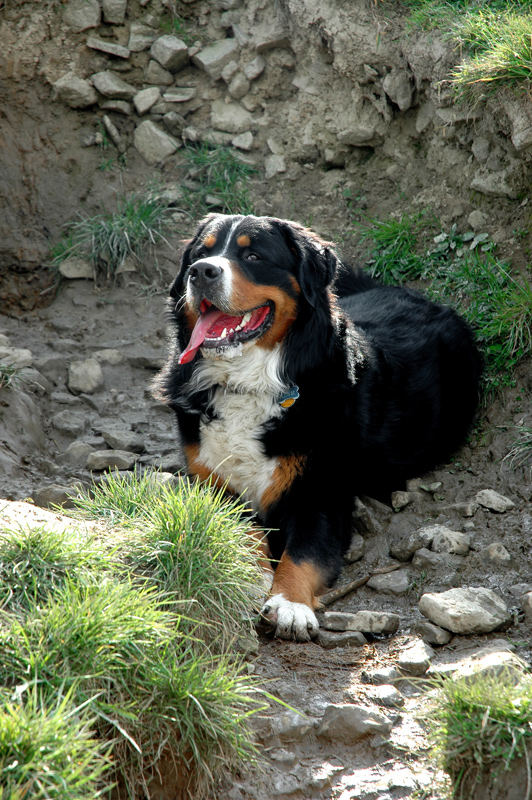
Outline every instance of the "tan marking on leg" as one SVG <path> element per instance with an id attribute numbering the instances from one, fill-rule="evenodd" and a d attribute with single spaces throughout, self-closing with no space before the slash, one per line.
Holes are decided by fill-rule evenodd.
<path id="1" fill-rule="evenodd" d="M 296 563 L 284 552 L 275 571 L 271 592 L 271 596 L 282 594 L 284 598 L 292 602 L 302 603 L 313 609 L 319 608 L 319 601 L 316 596 L 324 592 L 326 587 L 324 579 L 318 567 L 310 561 L 303 561 Z"/>
<path id="2" fill-rule="evenodd" d="M 231 492 L 231 489 L 221 477 L 207 467 L 199 458 L 199 451 L 200 447 L 198 443 L 194 444 L 185 445 L 184 448 L 189 473 L 195 475 L 202 481 L 209 482 L 214 488 L 225 488 Z"/>
<path id="3" fill-rule="evenodd" d="M 262 510 L 265 511 L 279 499 L 291 486 L 293 482 L 298 476 L 302 474 L 306 463 L 306 456 L 300 456 L 292 455 L 278 457 L 278 463 L 274 470 L 270 484 L 261 497 L 260 504 Z"/>

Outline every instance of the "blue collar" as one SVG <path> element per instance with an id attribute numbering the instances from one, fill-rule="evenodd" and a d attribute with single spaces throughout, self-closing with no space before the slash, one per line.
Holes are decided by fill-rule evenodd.
<path id="1" fill-rule="evenodd" d="M 278 398 L 278 404 L 283 408 L 290 408 L 296 401 L 299 397 L 299 389 L 297 385 L 293 385 L 284 393 Z"/>

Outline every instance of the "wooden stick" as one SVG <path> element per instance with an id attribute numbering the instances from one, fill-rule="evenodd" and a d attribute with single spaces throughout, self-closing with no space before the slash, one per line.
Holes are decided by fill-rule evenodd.
<path id="1" fill-rule="evenodd" d="M 396 570 L 403 566 L 402 564 L 394 564 L 386 567 L 378 568 L 373 572 L 330 591 L 326 593 L 319 598 L 320 606 L 327 606 L 332 604 L 339 599 L 356 590 L 367 583 L 374 575 L 385 574 Z"/>

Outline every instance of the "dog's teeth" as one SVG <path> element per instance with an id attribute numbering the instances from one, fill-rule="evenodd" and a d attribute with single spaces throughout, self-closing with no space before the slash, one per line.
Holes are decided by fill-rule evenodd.
<path id="1" fill-rule="evenodd" d="M 218 338 L 222 339 L 226 338 L 227 334 L 227 330 L 228 329 L 224 328 L 220 337 Z"/>
<path id="2" fill-rule="evenodd" d="M 243 326 L 247 324 L 251 319 L 252 315 L 252 312 L 248 312 L 243 316 L 241 325 Z"/>

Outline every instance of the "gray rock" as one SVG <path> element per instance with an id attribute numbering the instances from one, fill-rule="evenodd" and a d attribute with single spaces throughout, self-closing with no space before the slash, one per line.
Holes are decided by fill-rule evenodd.
<path id="1" fill-rule="evenodd" d="M 87 37 L 86 44 L 89 48 L 100 51 L 113 56 L 124 59 L 128 59 L 130 57 L 130 53 L 129 49 L 117 43 L 115 43 L 105 39 L 100 39 L 96 37 Z"/>
<path id="2" fill-rule="evenodd" d="M 399 689 L 391 685 L 383 684 L 377 686 L 367 694 L 371 700 L 379 705 L 391 708 L 396 708 L 404 706 L 405 700 Z"/>
<path id="3" fill-rule="evenodd" d="M 94 279 L 94 269 L 91 263 L 86 259 L 76 256 L 69 256 L 59 264 L 58 270 L 61 275 L 69 279 Z"/>
<path id="4" fill-rule="evenodd" d="M 365 550 L 365 540 L 360 534 L 356 533 L 352 536 L 350 545 L 344 556 L 345 560 L 349 563 L 353 563 L 359 560 L 363 557 Z"/>
<path id="5" fill-rule="evenodd" d="M 266 157 L 264 162 L 266 179 L 270 179 L 278 174 L 286 171 L 286 164 L 284 156 L 272 154 Z"/>
<path id="6" fill-rule="evenodd" d="M 530 624 L 532 621 L 532 590 L 523 595 L 521 599 L 521 607 L 524 613 L 526 621 Z"/>
<path id="7" fill-rule="evenodd" d="M 173 84 L 174 78 L 172 73 L 160 66 L 155 60 L 151 59 L 148 64 L 145 74 L 145 81 L 150 84 L 154 84 L 160 86 L 169 86 Z"/>
<path id="8" fill-rule="evenodd" d="M 148 120 L 143 122 L 135 129 L 134 136 L 134 141 L 135 147 L 148 164 L 154 165 L 163 161 L 177 150 L 181 146 L 180 142 L 161 129 L 151 121 Z"/>
<path id="9" fill-rule="evenodd" d="M 388 718 L 375 709 L 353 704 L 330 704 L 325 710 L 317 735 L 332 740 L 341 740 L 348 744 L 368 735 L 379 733 L 386 734 L 390 732 L 392 725 Z"/>
<path id="10" fill-rule="evenodd" d="M 434 525 L 425 526 L 406 536 L 400 537 L 397 541 L 393 542 L 390 548 L 390 555 L 395 558 L 401 561 L 408 561 L 413 555 L 417 551 L 423 548 L 429 548 L 432 544 L 433 539 L 436 534 L 441 532 L 441 529 L 448 530 L 445 526 Z"/>
<path id="11" fill-rule="evenodd" d="M 285 48 L 290 46 L 290 31 L 278 20 L 274 20 L 268 25 L 260 26 L 255 29 L 253 35 L 253 43 L 257 52 L 260 53 L 277 48 Z"/>
<path id="12" fill-rule="evenodd" d="M 451 589 L 440 593 L 428 593 L 423 595 L 419 602 L 419 608 L 422 614 L 432 622 L 454 633 L 464 634 L 485 633 L 498 629 L 506 625 L 511 621 L 511 617 L 503 600 L 491 590 L 481 587 L 467 587 Z"/>
<path id="13" fill-rule="evenodd" d="M 155 40 L 151 46 L 150 51 L 151 56 L 165 69 L 173 73 L 178 71 L 185 67 L 189 60 L 188 49 L 187 45 L 180 39 L 171 35 L 163 35 Z"/>
<path id="14" fill-rule="evenodd" d="M 71 443 L 63 453 L 59 457 L 59 461 L 75 467 L 85 467 L 89 455 L 94 449 L 92 445 L 86 442 L 80 441 L 76 441 Z"/>
<path id="15" fill-rule="evenodd" d="M 451 638 L 451 634 L 446 630 L 432 623 L 425 621 L 417 621 L 413 627 L 413 631 L 419 635 L 426 642 L 431 645 L 443 646 L 449 642 Z"/>
<path id="16" fill-rule="evenodd" d="M 509 593 L 514 597 L 521 597 L 525 594 L 532 591 L 532 583 L 524 582 L 522 583 L 514 584 L 509 587 Z"/>
<path id="17" fill-rule="evenodd" d="M 250 129 L 253 121 L 252 115 L 238 103 L 232 102 L 226 103 L 221 100 L 216 100 L 212 103 L 211 110 L 211 123 L 213 128 L 233 134 L 242 133 Z"/>
<path id="18" fill-rule="evenodd" d="M 434 534 L 431 547 L 434 552 L 439 553 L 448 553 L 452 554 L 465 555 L 469 552 L 470 546 L 470 535 L 452 530 L 443 526 L 436 526 L 438 529 Z"/>
<path id="19" fill-rule="evenodd" d="M 435 655 L 434 650 L 425 641 L 417 640 L 399 654 L 397 664 L 400 670 L 404 673 L 415 676 L 420 676 L 426 673 Z"/>
<path id="20" fill-rule="evenodd" d="M 70 498 L 72 494 L 75 494 L 75 487 L 70 485 L 50 484 L 48 485 L 36 488 L 32 492 L 32 498 L 37 506 L 45 508 L 54 505 L 61 505 L 72 508 L 74 504 Z"/>
<path id="21" fill-rule="evenodd" d="M 132 22 L 130 26 L 130 33 L 128 43 L 128 49 L 132 52 L 140 52 L 151 47 L 151 46 L 157 37 L 157 33 L 150 27 L 141 23 L 136 22 Z"/>
<path id="22" fill-rule="evenodd" d="M 395 633 L 398 629 L 400 621 L 399 615 L 391 612 L 377 612 L 369 610 L 361 610 L 355 613 L 339 612 L 330 611 L 323 614 L 323 627 L 329 630 L 342 631 L 350 630 L 359 631 L 366 633 Z"/>
<path id="23" fill-rule="evenodd" d="M 249 91 L 250 87 L 250 83 L 243 73 L 237 72 L 230 82 L 228 88 L 228 92 L 234 99 L 239 100 L 243 98 Z"/>
<path id="24" fill-rule="evenodd" d="M 221 77 L 228 85 L 232 79 L 238 71 L 239 66 L 237 61 L 232 60 L 226 64 L 222 70 Z"/>
<path id="25" fill-rule="evenodd" d="M 361 680 L 365 683 L 376 685 L 388 684 L 401 678 L 401 675 L 396 666 L 390 666 L 368 671 L 364 669 L 361 673 Z"/>
<path id="26" fill-rule="evenodd" d="M 517 198 L 519 193 L 518 189 L 511 180 L 507 171 L 503 170 L 498 172 L 488 172 L 479 170 L 472 179 L 471 184 L 472 189 L 488 196 L 507 197 L 513 199 Z"/>
<path id="27" fill-rule="evenodd" d="M 145 114 L 160 98 L 161 94 L 159 88 L 155 87 L 149 87 L 138 92 L 133 98 L 133 103 L 138 114 L 141 115 Z"/>
<path id="28" fill-rule="evenodd" d="M 72 72 L 68 72 L 59 79 L 53 83 L 53 87 L 56 98 L 65 103 L 72 108 L 85 108 L 97 103 L 97 94 L 93 87 L 88 81 L 81 78 Z"/>
<path id="29" fill-rule="evenodd" d="M 402 569 L 396 571 L 380 575 L 375 575 L 370 579 L 366 585 L 376 591 L 386 594 L 390 594 L 397 595 L 406 593 L 410 586 L 410 575 L 408 569 Z"/>
<path id="30" fill-rule="evenodd" d="M 100 23 L 101 10 L 98 0 L 68 0 L 63 12 L 63 21 L 76 32 L 80 32 L 88 29 L 97 27 Z"/>
<path id="31" fill-rule="evenodd" d="M 66 409 L 53 415 L 51 419 L 51 424 L 55 429 L 67 434 L 78 434 L 86 428 L 87 424 L 87 416 L 83 412 Z"/>
<path id="32" fill-rule="evenodd" d="M 130 430 L 111 427 L 100 427 L 99 431 L 102 436 L 111 449 L 116 450 L 120 450 L 140 453 L 145 450 L 144 438 L 139 434 Z"/>
<path id="33" fill-rule="evenodd" d="M 356 496 L 353 511 L 353 525 L 355 530 L 359 533 L 372 536 L 384 533 L 385 527 L 389 520 L 392 512 L 388 507 L 376 500 L 366 497 L 362 500 Z M 271 143 L 269 139 L 270 148 Z"/>
<path id="34" fill-rule="evenodd" d="M 33 356 L 31 350 L 24 348 L 19 348 L 8 346 L 0 346 L 0 363 L 20 369 L 31 366 L 33 362 Z"/>
<path id="35" fill-rule="evenodd" d="M 93 357 L 101 363 L 110 364 L 108 365 L 115 366 L 124 362 L 125 358 L 124 354 L 120 351 L 116 349 L 110 348 L 99 350 L 93 353 Z"/>
<path id="36" fill-rule="evenodd" d="M 413 85 L 412 76 L 404 70 L 398 70 L 392 69 L 392 71 L 386 75 L 383 81 L 383 88 L 386 94 L 399 108 L 402 112 L 408 109 L 412 106 L 413 94 Z"/>
<path id="37" fill-rule="evenodd" d="M 216 42 L 204 48 L 194 55 L 192 59 L 193 63 L 199 68 L 206 72 L 212 79 L 217 80 L 221 77 L 222 71 L 226 64 L 235 59 L 238 53 L 238 42 L 234 39 L 224 39 Z"/>
<path id="38" fill-rule="evenodd" d="M 69 390 L 75 394 L 85 393 L 90 394 L 103 387 L 104 383 L 104 376 L 99 362 L 93 358 L 74 361 L 69 365 L 67 383 Z"/>
<path id="39" fill-rule="evenodd" d="M 314 727 L 315 720 L 295 711 L 285 711 L 275 717 L 272 723 L 272 732 L 284 741 L 299 741 L 306 737 Z"/>
<path id="40" fill-rule="evenodd" d="M 246 64 L 243 69 L 245 77 L 250 81 L 257 79 L 263 72 L 266 66 L 265 60 L 262 56 L 258 55 L 251 61 Z"/>
<path id="41" fill-rule="evenodd" d="M 415 552 L 412 561 L 412 566 L 419 570 L 444 568 L 449 562 L 449 556 L 444 554 L 434 552 L 425 548 L 421 548 Z"/>
<path id="42" fill-rule="evenodd" d="M 316 643 L 325 649 L 332 649 L 337 647 L 356 646 L 362 646 L 368 642 L 360 631 L 351 631 L 335 632 L 320 628 L 316 641 Z"/>
<path id="43" fill-rule="evenodd" d="M 129 469 L 134 465 L 138 458 L 138 454 L 131 452 L 119 450 L 101 450 L 99 451 L 93 451 L 88 455 L 86 465 L 87 469 L 101 471 L 101 470 L 114 469 L 125 470 Z"/>
<path id="44" fill-rule="evenodd" d="M 475 501 L 480 505 L 485 508 L 495 512 L 502 513 L 514 507 L 514 503 L 508 498 L 491 489 L 485 489 L 478 492 L 475 497 Z"/>
<path id="45" fill-rule="evenodd" d="M 127 0 L 101 0 L 104 21 L 111 24 L 116 24 L 120 25 L 124 23 L 127 6 Z"/>
<path id="46" fill-rule="evenodd" d="M 512 558 L 510 554 L 503 544 L 499 542 L 493 542 L 481 551 L 481 553 L 489 562 L 503 566 L 510 564 L 512 560 Z"/>
<path id="47" fill-rule="evenodd" d="M 486 226 L 488 221 L 486 215 L 482 212 L 477 209 L 470 213 L 467 219 L 468 225 L 476 232 L 484 230 Z"/>
<path id="48" fill-rule="evenodd" d="M 196 87 L 173 87 L 165 91 L 163 95 L 163 100 L 168 103 L 181 103 L 188 102 L 196 96 Z"/>
<path id="49" fill-rule="evenodd" d="M 400 511 L 414 501 L 413 493 L 406 491 L 394 491 L 391 495 L 391 500 L 392 506 L 395 511 Z"/>
<path id="50" fill-rule="evenodd" d="M 132 105 L 128 102 L 124 100 L 120 100 L 108 100 L 101 102 L 100 106 L 103 110 L 107 111 L 111 111 L 122 114 L 126 116 L 130 116 L 133 112 Z"/>
<path id="51" fill-rule="evenodd" d="M 502 100 L 502 104 L 511 124 L 511 139 L 513 144 L 517 151 L 524 151 L 532 146 L 532 114 L 527 103 L 520 101 L 509 92 L 504 94 Z"/>
<path id="52" fill-rule="evenodd" d="M 111 70 L 106 70 L 92 75 L 92 81 L 97 91 L 105 97 L 128 100 L 132 98 L 137 93 L 137 89 L 123 80 Z"/>
<path id="53" fill-rule="evenodd" d="M 231 141 L 232 145 L 237 148 L 245 151 L 249 151 L 252 149 L 254 140 L 251 131 L 246 132 L 241 134 L 236 135 Z"/>

